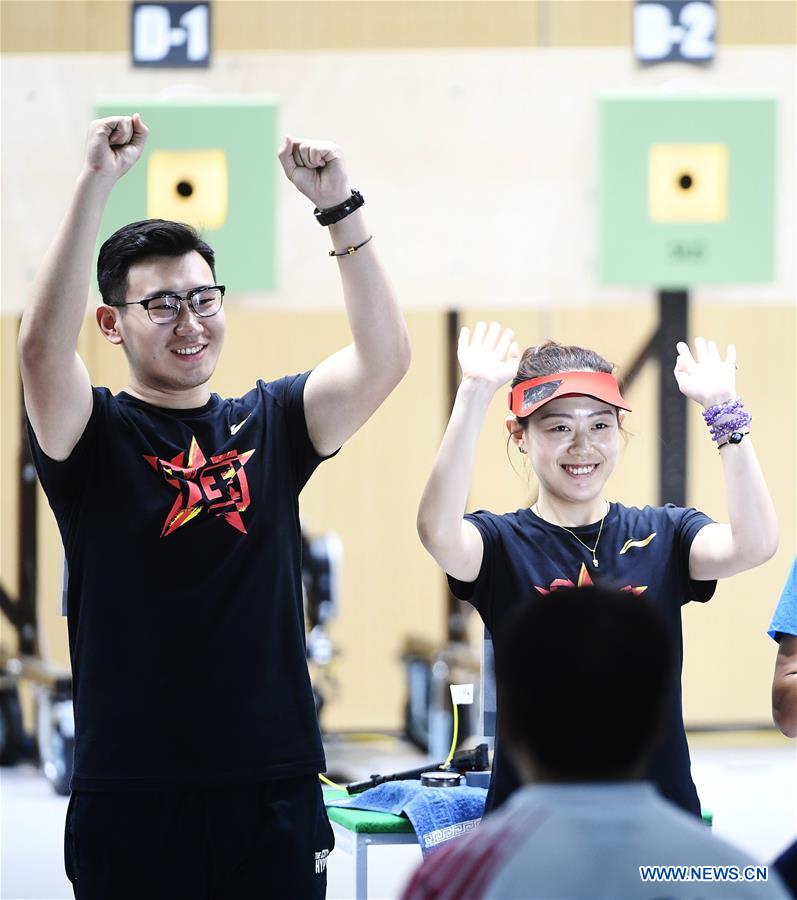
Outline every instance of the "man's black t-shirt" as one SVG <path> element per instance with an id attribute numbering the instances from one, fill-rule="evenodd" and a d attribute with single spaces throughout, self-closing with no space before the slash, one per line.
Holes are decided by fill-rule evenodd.
<path id="1" fill-rule="evenodd" d="M 666 705 L 663 737 L 651 761 L 647 777 L 657 785 L 663 795 L 687 810 L 700 816 L 700 806 L 690 770 L 690 762 L 683 722 L 680 679 L 683 653 L 680 606 L 690 601 L 706 602 L 713 595 L 717 582 L 697 582 L 689 578 L 689 551 L 696 533 L 712 520 L 699 511 L 672 506 L 635 508 L 612 502 L 606 517 L 597 550 L 598 568 L 593 567 L 591 554 L 566 530 L 543 520 L 528 508 L 500 516 L 483 510 L 465 517 L 477 527 L 484 541 L 484 558 L 476 582 L 465 583 L 448 576 L 452 593 L 476 607 L 491 634 L 513 604 L 535 595 L 551 593 L 559 588 L 589 584 L 631 591 L 657 608 L 668 627 L 677 654 Z M 505 756 L 497 745 L 487 808 L 498 807 L 518 785 L 518 779 Z M 570 530 L 592 548 L 598 536 L 599 522 Z M 580 734 L 574 724 L 572 740 L 584 742 L 584 753 L 588 755 L 590 742 L 600 736 Z"/>
<path id="2" fill-rule="evenodd" d="M 128 395 L 95 387 L 92 417 L 68 460 L 56 463 L 42 452 L 29 428 L 37 470 L 60 529 L 68 565 L 68 629 L 73 672 L 76 733 L 73 790 L 153 789 L 241 784 L 323 771 L 325 762 L 305 658 L 298 495 L 320 460 L 307 434 L 302 398 L 307 373 L 258 385 L 241 398 L 224 400 L 215 394 L 199 409 L 169 409 L 151 406 Z"/>

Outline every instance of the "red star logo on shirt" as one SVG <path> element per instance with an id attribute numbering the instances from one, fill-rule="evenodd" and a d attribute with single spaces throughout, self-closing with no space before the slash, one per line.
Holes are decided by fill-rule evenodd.
<path id="1" fill-rule="evenodd" d="M 535 585 L 535 589 L 540 593 L 544 595 L 548 595 L 560 588 L 567 588 L 592 586 L 593 582 L 587 569 L 584 563 L 582 562 L 576 584 L 571 579 L 558 578 L 553 580 L 548 589 Z M 630 592 L 636 595 L 642 594 L 647 588 L 647 586 L 633 586 L 627 585 L 620 589 L 621 590 Z"/>
<path id="2" fill-rule="evenodd" d="M 205 511 L 221 517 L 230 525 L 242 533 L 247 533 L 240 513 L 248 508 L 250 500 L 248 482 L 243 468 L 254 453 L 254 449 L 241 453 L 234 450 L 207 459 L 194 437 L 187 455 L 183 451 L 169 461 L 153 456 L 143 457 L 153 468 L 164 476 L 166 483 L 178 489 L 178 496 L 167 517 L 160 536 L 167 536 Z"/>

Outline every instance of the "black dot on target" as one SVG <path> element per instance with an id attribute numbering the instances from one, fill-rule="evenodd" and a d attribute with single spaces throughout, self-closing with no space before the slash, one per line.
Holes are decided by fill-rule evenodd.
<path id="1" fill-rule="evenodd" d="M 179 196 L 186 198 L 191 196 L 194 191 L 193 185 L 187 181 L 180 181 L 176 186 L 176 190 Z"/>
<path id="2" fill-rule="evenodd" d="M 693 183 L 693 179 L 691 175 L 686 172 L 679 177 L 678 182 L 679 186 L 684 190 L 688 190 L 692 187 Z"/>

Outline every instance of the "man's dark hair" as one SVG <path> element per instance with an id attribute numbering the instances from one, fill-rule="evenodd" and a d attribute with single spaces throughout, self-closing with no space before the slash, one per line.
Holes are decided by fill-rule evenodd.
<path id="1" fill-rule="evenodd" d="M 545 773 L 561 781 L 600 781 L 624 779 L 644 759 L 656 741 L 670 680 L 673 654 L 671 641 L 662 619 L 644 598 L 629 592 L 587 587 L 559 590 L 516 605 L 495 635 L 496 681 L 502 731 L 516 745 L 527 752 Z"/>
<path id="2" fill-rule="evenodd" d="M 104 303 L 111 305 L 125 301 L 127 291 L 127 278 L 130 267 L 143 259 L 156 256 L 179 257 L 196 250 L 208 264 L 215 280 L 215 255 L 212 249 L 190 225 L 159 219 L 149 219 L 128 224 L 114 232 L 100 247 L 97 265 L 97 277 L 100 292 Z"/>

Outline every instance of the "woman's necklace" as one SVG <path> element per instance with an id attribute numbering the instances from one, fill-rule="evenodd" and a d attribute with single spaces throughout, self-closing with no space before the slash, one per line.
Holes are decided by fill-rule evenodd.
<path id="1" fill-rule="evenodd" d="M 562 525 L 558 526 L 562 528 L 566 531 L 584 547 L 592 556 L 592 563 L 595 568 L 599 567 L 599 563 L 596 554 L 597 549 L 600 539 L 604 522 L 609 510 L 610 506 L 607 500 L 606 510 L 601 520 L 597 538 L 594 547 L 591 548 L 574 533 L 574 532 Z M 539 511 L 538 505 L 535 503 L 531 509 L 545 521 L 548 521 Z"/>

